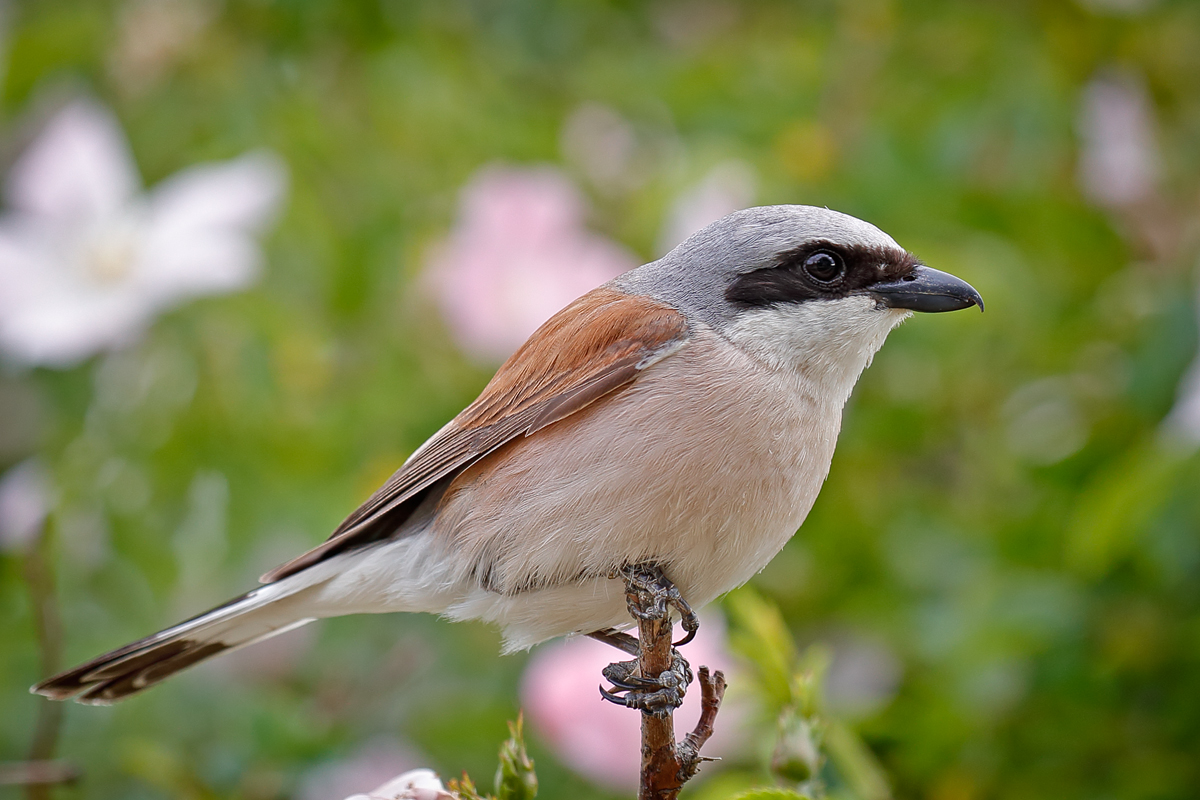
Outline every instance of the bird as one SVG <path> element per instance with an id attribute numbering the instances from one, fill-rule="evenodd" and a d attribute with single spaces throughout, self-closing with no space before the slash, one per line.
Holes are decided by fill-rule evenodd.
<path id="1" fill-rule="evenodd" d="M 568 634 L 607 636 L 630 626 L 622 575 L 651 564 L 688 613 L 741 585 L 766 566 L 803 524 L 829 471 L 846 403 L 858 379 L 892 330 L 914 312 L 941 312 L 985 306 L 977 290 L 956 276 L 930 268 L 869 222 L 819 206 L 779 205 L 743 209 L 706 226 L 658 260 L 642 265 L 585 294 L 549 319 L 501 366 L 477 398 L 432 436 L 322 544 L 265 574 L 260 586 L 223 605 L 43 681 L 30 690 L 53 699 L 110 705 L 202 661 L 322 618 L 358 613 L 428 612 L 454 620 L 479 620 L 501 628 L 505 653 Z"/>

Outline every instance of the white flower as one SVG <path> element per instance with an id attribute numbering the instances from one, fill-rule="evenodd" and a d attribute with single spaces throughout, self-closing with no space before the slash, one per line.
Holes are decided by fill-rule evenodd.
<path id="1" fill-rule="evenodd" d="M 405 773 L 391 780 L 367 794 L 356 794 L 345 800 L 454 800 L 454 795 L 447 791 L 435 773 L 428 769 L 417 769 Z"/>
<path id="2" fill-rule="evenodd" d="M 157 314 L 192 297 L 240 290 L 255 280 L 263 257 L 254 236 L 277 211 L 285 190 L 285 170 L 277 158 L 267 153 L 250 154 L 224 163 L 200 165 L 179 172 L 146 194 L 139 194 L 140 178 L 123 134 L 111 113 L 94 103 L 79 100 L 61 110 L 11 169 L 5 189 L 10 211 L 0 218 L 0 351 L 19 363 L 67 367 L 98 351 L 119 347 L 137 338 Z"/>
<path id="3" fill-rule="evenodd" d="M 20 550 L 30 543 L 39 533 L 52 505 L 51 493 L 48 479 L 42 464 L 35 459 L 29 459 L 9 469 L 0 480 L 0 552 Z"/>
<path id="4" fill-rule="evenodd" d="M 1177 389 L 1176 402 L 1164 421 L 1162 431 L 1167 439 L 1186 449 L 1193 449 L 1200 446 L 1200 353 L 1197 353 L 1191 365 L 1182 378 Z M 1200 291 L 1197 295 L 1197 316 L 1200 320 Z"/>

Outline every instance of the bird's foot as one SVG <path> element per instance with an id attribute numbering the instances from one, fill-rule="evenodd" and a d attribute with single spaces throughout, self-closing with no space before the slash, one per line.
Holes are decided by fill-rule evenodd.
<path id="1" fill-rule="evenodd" d="M 677 588 L 665 575 L 660 566 L 653 564 L 639 564 L 623 567 L 618 574 L 626 580 L 626 596 L 630 612 L 636 619 L 660 619 L 667 616 L 670 608 L 679 613 L 685 633 L 684 637 L 673 645 L 680 646 L 687 644 L 695 637 L 699 627 L 698 617 Z"/>
<path id="2" fill-rule="evenodd" d="M 660 717 L 667 716 L 682 704 L 688 686 L 694 678 L 689 663 L 672 647 L 672 665 L 655 678 L 642 677 L 638 669 L 638 660 L 612 663 L 601 672 L 614 688 L 608 691 L 602 686 L 600 691 L 603 698 L 618 705 L 636 709 Z"/>

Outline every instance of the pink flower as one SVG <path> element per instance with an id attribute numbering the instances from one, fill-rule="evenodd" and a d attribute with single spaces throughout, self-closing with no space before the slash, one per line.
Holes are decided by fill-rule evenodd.
<path id="1" fill-rule="evenodd" d="M 505 360 L 543 322 L 574 299 L 639 263 L 625 248 L 586 229 L 584 201 L 572 183 L 553 167 L 515 168 L 492 166 L 480 171 L 462 192 L 458 221 L 449 237 L 435 248 L 427 266 L 427 278 L 454 338 L 470 356 L 486 363 Z"/>
<path id="2" fill-rule="evenodd" d="M 752 205 L 756 194 L 756 178 L 753 168 L 745 162 L 734 160 L 722 163 L 711 169 L 699 183 L 679 196 L 673 204 L 659 237 L 658 248 L 664 254 L 707 225 L 729 214 Z"/>
<path id="3" fill-rule="evenodd" d="M 286 176 L 278 159 L 265 153 L 252 154 L 224 163 L 195 166 L 172 176 L 146 195 L 139 194 L 140 179 L 125 138 L 111 113 L 92 102 L 77 101 L 61 110 L 11 169 L 5 191 L 11 211 L 0 218 L 0 352 L 21 363 L 67 367 L 98 351 L 120 347 L 135 339 L 159 313 L 195 296 L 240 290 L 255 280 L 263 257 L 254 237 L 281 204 Z"/>
<path id="4" fill-rule="evenodd" d="M 1083 92 L 1079 120 L 1080 151 L 1079 178 L 1084 194 L 1098 206 L 1116 209 L 1143 201 L 1154 194 L 1158 181 L 1159 161 L 1153 105 L 1142 79 L 1135 74 L 1105 73 L 1091 80 Z"/>
<path id="5" fill-rule="evenodd" d="M 601 670 L 613 661 L 628 659 L 620 651 L 592 639 L 581 637 L 538 647 L 525 671 L 521 689 L 523 707 L 535 731 L 564 764 L 595 783 L 621 792 L 636 789 L 640 765 L 640 713 L 602 700 L 597 687 L 602 681 Z M 702 614 L 700 635 L 681 650 L 695 672 L 700 665 L 722 670 L 729 678 L 736 669 L 731 655 L 725 649 L 722 619 Z M 716 723 L 714 736 L 703 749 L 704 756 L 730 755 L 739 738 L 739 708 L 727 698 Z M 695 726 L 700 714 L 700 690 L 694 682 L 674 718 L 678 738 Z"/>

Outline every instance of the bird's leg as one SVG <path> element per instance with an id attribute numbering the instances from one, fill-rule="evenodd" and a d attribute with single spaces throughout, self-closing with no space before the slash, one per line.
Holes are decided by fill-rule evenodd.
<path id="1" fill-rule="evenodd" d="M 670 609 L 674 609 L 680 616 L 685 635 L 680 641 L 672 643 L 678 648 L 692 641 L 699 628 L 699 619 L 678 589 L 664 574 L 659 566 L 651 563 L 625 567 L 620 574 L 626 580 L 627 600 L 631 614 L 640 619 L 655 619 L 665 617 Z M 633 593 L 638 593 L 638 598 L 633 598 Z"/>
<path id="2" fill-rule="evenodd" d="M 603 670 L 603 675 L 613 686 L 613 690 L 600 689 L 602 696 L 611 702 L 660 716 L 667 716 L 680 705 L 693 676 L 689 665 L 679 652 L 671 647 L 671 664 L 657 676 L 643 676 L 639 669 L 639 659 L 611 664 Z M 682 645 L 691 640 L 698 628 L 696 616 L 677 589 L 656 565 L 637 565 L 624 568 L 619 574 L 626 580 L 626 598 L 631 615 L 640 620 L 661 620 L 668 625 L 672 608 L 680 613 L 687 634 L 678 644 Z M 640 655 L 640 648 L 633 637 L 608 629 L 589 634 L 594 638 L 619 648 L 632 655 Z"/>
<path id="3" fill-rule="evenodd" d="M 637 657 L 640 653 L 637 639 L 629 634 L 610 628 L 606 628 L 587 634 L 588 637 L 612 646 L 630 655 Z"/>

